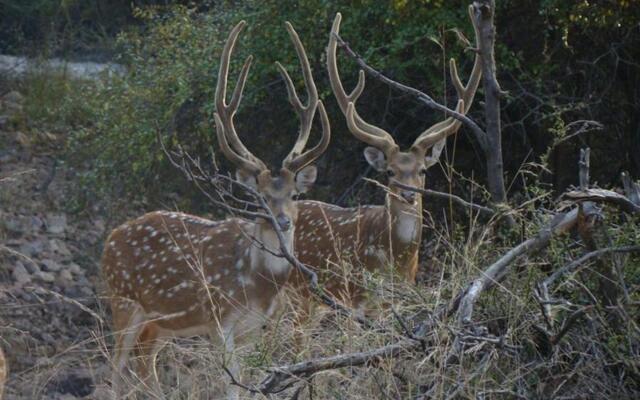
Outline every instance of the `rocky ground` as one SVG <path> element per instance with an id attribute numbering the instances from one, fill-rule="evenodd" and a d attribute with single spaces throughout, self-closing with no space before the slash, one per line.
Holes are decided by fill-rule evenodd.
<path id="1" fill-rule="evenodd" d="M 103 328 L 108 331 L 99 299 L 98 262 L 105 230 L 105 220 L 94 210 L 72 207 L 73 172 L 59 160 L 58 137 L 50 133 L 34 135 L 33 131 L 14 121 L 21 120 L 23 98 L 18 92 L 8 92 L 0 100 L 0 344 L 7 355 L 10 371 L 5 394 L 6 399 L 70 399 L 81 398 L 93 392 L 95 382 L 100 382 L 108 367 L 105 360 Z"/>

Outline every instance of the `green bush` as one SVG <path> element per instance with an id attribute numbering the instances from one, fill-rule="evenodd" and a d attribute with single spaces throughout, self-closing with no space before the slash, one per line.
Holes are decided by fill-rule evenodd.
<path id="1" fill-rule="evenodd" d="M 85 177 L 88 187 L 102 195 L 145 194 L 181 190 L 183 179 L 170 169 L 157 145 L 156 137 L 159 130 L 171 146 L 179 142 L 193 153 L 206 157 L 209 147 L 216 147 L 211 117 L 219 51 L 231 27 L 243 18 L 249 23 L 233 58 L 230 87 L 234 84 L 241 63 L 248 53 L 256 58 L 237 120 L 238 130 L 258 156 L 275 165 L 292 145 L 298 122 L 287 101 L 283 84 L 273 65 L 278 59 L 292 71 L 291 75 L 302 91 L 302 80 L 296 56 L 283 25 L 285 20 L 291 20 L 305 44 L 322 98 L 326 98 L 332 118 L 334 143 L 348 143 L 330 150 L 329 158 L 354 159 L 353 152 L 361 145 L 346 132 L 342 116 L 334 102 L 325 74 L 324 51 L 332 18 L 339 8 L 336 2 L 325 2 L 319 7 L 317 2 L 249 1 L 240 6 L 226 3 L 213 6 L 205 12 L 182 6 L 137 9 L 134 13 L 144 27 L 119 35 L 118 44 L 122 51 L 118 61 L 126 65 L 129 71 L 125 76 L 112 79 L 90 94 L 97 97 L 92 124 L 75 132 L 70 149 L 76 161 L 92 160 L 94 166 Z M 437 96 L 443 95 L 443 53 L 462 59 L 462 69 L 469 69 L 472 57 L 462 55 L 463 47 L 454 42 L 456 35 L 451 28 L 470 29 L 463 1 L 456 7 L 443 7 L 441 2 L 426 2 L 416 5 L 405 2 L 359 2 L 344 10 L 343 35 L 378 68 L 407 83 L 426 88 Z M 371 79 L 368 83 L 368 96 L 361 101 L 360 107 L 365 115 L 379 115 L 384 112 L 385 102 L 379 101 L 389 90 Z M 340 68 L 347 84 L 352 84 L 356 75 L 353 62 L 342 58 Z M 407 109 L 393 108 L 399 113 L 390 117 L 397 121 L 414 119 L 415 105 Z M 399 142 L 411 142 L 414 134 L 411 130 L 398 138 Z"/>

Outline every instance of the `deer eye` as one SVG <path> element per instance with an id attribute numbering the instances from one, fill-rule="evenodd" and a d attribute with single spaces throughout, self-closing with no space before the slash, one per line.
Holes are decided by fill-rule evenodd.
<path id="1" fill-rule="evenodd" d="M 386 173 L 388 177 L 391 177 L 395 176 L 395 172 L 391 169 L 387 169 Z"/>

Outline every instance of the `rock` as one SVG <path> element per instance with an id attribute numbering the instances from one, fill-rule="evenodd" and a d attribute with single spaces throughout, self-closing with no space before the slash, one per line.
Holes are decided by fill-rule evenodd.
<path id="1" fill-rule="evenodd" d="M 63 394 L 59 396 L 58 395 L 57 400 L 75 400 L 79 398 L 71 394 Z"/>
<path id="2" fill-rule="evenodd" d="M 7 214 L 1 213 L 0 218 L 5 229 L 11 233 L 18 234 L 24 234 L 39 231 L 43 225 L 43 221 L 39 217 L 35 216 L 24 216 Z"/>
<path id="3" fill-rule="evenodd" d="M 15 91 L 11 91 L 3 96 L 2 100 L 5 105 L 10 104 L 16 104 L 20 105 L 24 103 L 24 96 L 20 93 L 14 90 Z"/>
<path id="4" fill-rule="evenodd" d="M 79 275 L 84 274 L 84 270 L 77 264 L 75 263 L 71 263 L 65 267 L 72 273 L 76 275 Z"/>
<path id="5" fill-rule="evenodd" d="M 32 280 L 31 276 L 25 267 L 22 263 L 18 261 L 14 266 L 12 273 L 12 276 L 18 284 L 23 285 L 31 282 Z"/>
<path id="6" fill-rule="evenodd" d="M 40 271 L 40 272 L 34 274 L 34 277 L 42 281 L 51 283 L 55 281 L 55 276 L 53 273 L 49 272 Z"/>
<path id="7" fill-rule="evenodd" d="M 103 233 L 106 229 L 106 225 L 104 220 L 102 219 L 96 219 L 94 222 L 94 227 L 101 233 Z"/>
<path id="8" fill-rule="evenodd" d="M 48 214 L 46 219 L 47 227 L 47 232 L 54 234 L 60 234 L 64 233 L 67 227 L 67 218 L 65 214 Z"/>
<path id="9" fill-rule="evenodd" d="M 30 228 L 32 232 L 36 232 L 42 229 L 44 225 L 44 221 L 39 217 L 37 216 L 31 216 L 30 219 Z"/>
<path id="10" fill-rule="evenodd" d="M 92 378 L 89 376 L 84 376 L 74 373 L 70 373 L 69 375 L 53 383 L 54 390 L 59 393 L 72 395 L 78 397 L 83 397 L 92 393 L 94 389 L 94 384 Z"/>
<path id="11" fill-rule="evenodd" d="M 35 257 L 41 255 L 45 252 L 46 248 L 46 244 L 42 239 L 38 238 L 34 238 L 27 242 L 21 244 L 19 249 L 20 253 L 30 257 Z"/>
<path id="12" fill-rule="evenodd" d="M 58 275 L 57 284 L 61 287 L 66 289 L 74 285 L 73 276 L 69 270 L 65 269 L 63 269 Z"/>
<path id="13" fill-rule="evenodd" d="M 39 266 L 34 262 L 27 260 L 25 260 L 24 264 L 22 261 L 18 260 L 17 263 L 20 263 L 24 265 L 24 266 L 30 274 L 33 274 L 40 271 L 41 270 Z"/>
<path id="14" fill-rule="evenodd" d="M 64 241 L 57 239 L 51 239 L 49 242 L 52 251 L 64 257 L 70 257 L 71 253 L 68 248 Z"/>
<path id="15" fill-rule="evenodd" d="M 45 259 L 41 261 L 41 264 L 45 267 L 46 271 L 53 272 L 57 272 L 61 270 L 62 266 L 55 261 L 51 259 Z"/>
<path id="16" fill-rule="evenodd" d="M 27 149 L 31 147 L 31 139 L 24 133 L 20 131 L 19 131 L 15 133 L 15 139 L 22 147 L 27 148 Z"/>

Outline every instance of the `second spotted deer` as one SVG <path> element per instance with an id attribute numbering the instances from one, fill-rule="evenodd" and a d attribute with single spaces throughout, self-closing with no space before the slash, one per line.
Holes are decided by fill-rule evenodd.
<path id="1" fill-rule="evenodd" d="M 306 201 L 299 203 L 300 220 L 296 235 L 296 251 L 301 262 L 324 271 L 324 285 L 334 295 L 357 306 L 361 305 L 367 291 L 354 279 L 345 279 L 342 269 L 343 260 L 356 266 L 356 272 L 360 265 L 370 271 L 390 269 L 409 282 L 414 282 L 418 266 L 418 252 L 422 237 L 422 200 L 420 194 L 402 188 L 396 184 L 424 188 L 426 170 L 437 162 L 447 137 L 457 132 L 461 125 L 460 121 L 450 117 L 430 127 L 420 134 L 409 149 L 402 151 L 390 133 L 365 121 L 356 111 L 355 104 L 364 91 L 365 78 L 362 69 L 356 87 L 349 95 L 345 90 L 339 76 L 336 54 L 341 17 L 339 13 L 335 17 L 327 49 L 327 65 L 331 86 L 339 106 L 346 118 L 349 130 L 357 139 L 369 145 L 364 152 L 365 159 L 376 170 L 387 175 L 388 190 L 384 205 L 366 205 L 353 208 L 343 208 L 316 201 Z M 467 114 L 481 79 L 481 59 L 477 51 L 470 78 L 465 86 L 460 79 L 453 59 L 450 64 L 452 81 L 458 94 L 457 113 Z M 293 286 L 298 289 L 299 298 L 308 298 L 307 287 L 303 275 L 294 272 L 291 278 Z M 308 313 L 309 301 L 301 301 L 299 310 L 303 314 Z M 478 28 L 474 25 L 477 44 L 479 35 Z"/>

